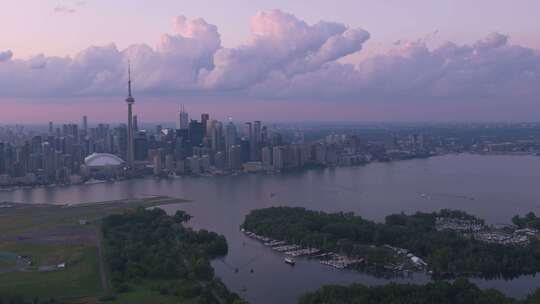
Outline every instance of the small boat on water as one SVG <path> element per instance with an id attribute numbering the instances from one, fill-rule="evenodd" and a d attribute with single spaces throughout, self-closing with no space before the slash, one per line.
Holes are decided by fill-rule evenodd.
<path id="1" fill-rule="evenodd" d="M 290 257 L 286 257 L 284 260 L 284 262 L 290 265 L 295 265 L 295 263 L 296 263 L 294 259 Z"/>

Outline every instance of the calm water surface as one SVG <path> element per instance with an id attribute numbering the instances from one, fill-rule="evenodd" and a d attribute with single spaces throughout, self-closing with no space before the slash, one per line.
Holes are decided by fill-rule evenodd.
<path id="1" fill-rule="evenodd" d="M 130 180 L 121 182 L 56 188 L 40 188 L 0 193 L 0 201 L 8 201 L 34 203 L 68 203 L 91 202 L 136 197 L 143 195 L 167 195 L 192 199 L 193 203 L 165 206 L 166 211 L 185 210 L 194 216 L 191 223 L 195 227 L 216 231 L 226 236 L 230 248 L 228 256 L 213 263 L 218 276 L 222 278 L 228 287 L 240 294 L 252 303 L 295 303 L 301 294 L 327 284 L 343 284 L 355 282 L 367 284 L 383 284 L 388 281 L 352 271 L 339 271 L 311 261 L 300 259 L 294 268 L 284 264 L 282 258 L 260 244 L 245 237 L 239 230 L 239 226 L 248 212 L 253 209 L 279 205 L 298 206 L 327 211 L 352 211 L 368 219 L 382 221 L 387 214 L 398 212 L 432 211 L 444 208 L 461 209 L 484 218 L 490 223 L 509 223 L 511 216 L 531 211 L 540 213 L 540 157 L 526 156 L 484 156 L 463 154 L 389 163 L 375 163 L 363 167 L 316 170 L 284 175 L 247 175 L 228 177 Z M 494 287 L 511 296 L 522 297 L 540 285 L 540 277 L 524 276 L 511 281 L 497 280 L 473 280 L 483 287 Z M 417 275 L 412 278 L 397 280 L 424 284 L 428 279 L 421 275 Z"/>

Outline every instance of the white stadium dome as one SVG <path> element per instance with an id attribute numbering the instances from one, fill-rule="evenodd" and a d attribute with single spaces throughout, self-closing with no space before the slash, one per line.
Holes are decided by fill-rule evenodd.
<path id="1" fill-rule="evenodd" d="M 125 161 L 119 157 L 115 155 L 107 153 L 93 153 L 84 159 L 84 162 L 87 167 L 109 167 L 120 166 L 124 165 Z"/>

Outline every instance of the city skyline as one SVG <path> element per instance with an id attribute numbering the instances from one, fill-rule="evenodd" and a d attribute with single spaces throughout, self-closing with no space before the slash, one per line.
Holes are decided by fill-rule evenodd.
<path id="1" fill-rule="evenodd" d="M 338 0 L 113 0 L 5 0 L 0 7 L 0 248 L 0 304 L 104 303 L 127 304 L 181 303 L 236 304 L 448 303 L 540 304 L 540 208 L 537 201 L 540 176 L 540 0 Z"/>
<path id="2" fill-rule="evenodd" d="M 522 2 L 511 7 L 503 1 L 489 1 L 490 14 L 484 18 L 482 11 L 489 2 L 475 2 L 474 6 L 462 1 L 442 1 L 437 6 L 424 1 L 414 1 L 411 5 L 379 4 L 370 0 L 360 4 L 346 3 L 330 13 L 325 3 L 316 0 L 307 11 L 302 3 L 288 4 L 284 2 L 248 4 L 238 0 L 237 11 L 229 7 L 226 16 L 217 14 L 219 6 L 205 10 L 201 4 L 182 5 L 173 1 L 164 1 L 160 7 L 148 6 L 148 15 L 138 17 L 133 10 L 146 7 L 142 2 L 133 1 L 121 18 L 117 12 L 124 7 L 116 3 L 107 8 L 102 1 L 42 1 L 39 5 L 15 7 L 4 19 L 12 21 L 26 7 L 31 18 L 27 26 L 8 31 L 0 46 L 0 104 L 4 110 L 0 114 L 0 123 L 45 123 L 50 120 L 72 121 L 85 114 L 100 122 L 121 121 L 123 116 L 122 98 L 127 77 L 127 61 L 131 60 L 140 121 L 174 121 L 170 112 L 182 103 L 193 112 L 214 113 L 220 118 L 233 117 L 238 121 L 256 117 L 268 121 L 536 121 L 540 106 L 537 101 L 540 91 L 540 44 L 533 30 L 536 20 L 530 13 L 538 3 Z M 111 26 L 111 31 L 86 32 L 93 26 Z M 36 33 L 39 39 L 50 39 L 49 43 L 34 44 L 30 42 Z M 60 32 L 65 32 L 65 43 L 56 43 Z M 474 20 L 481 15 L 483 22 L 475 26 Z M 137 22 L 115 22 L 128 17 Z M 123 26 L 133 26 L 133 30 L 123 32 Z M 355 9 L 361 11 L 356 18 L 351 12 Z M 104 13 L 102 22 L 95 16 Z"/>

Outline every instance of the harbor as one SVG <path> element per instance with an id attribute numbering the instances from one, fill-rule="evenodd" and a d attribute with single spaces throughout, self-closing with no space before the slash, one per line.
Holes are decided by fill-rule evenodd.
<path id="1" fill-rule="evenodd" d="M 451 231 L 462 234 L 467 237 L 473 238 L 482 242 L 510 246 L 524 246 L 530 243 L 531 239 L 536 239 L 540 238 L 540 233 L 537 229 L 527 228 L 519 229 L 513 225 L 506 225 L 501 228 L 497 228 L 493 226 L 489 226 L 477 220 L 471 219 L 447 218 L 440 217 L 436 219 L 435 228 L 439 231 Z"/>

